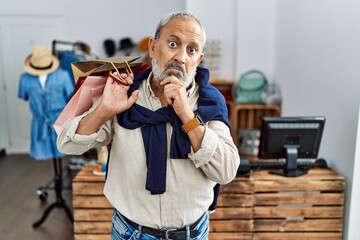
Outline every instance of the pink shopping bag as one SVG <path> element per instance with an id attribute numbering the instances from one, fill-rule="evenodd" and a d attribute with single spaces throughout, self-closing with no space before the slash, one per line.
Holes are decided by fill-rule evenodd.
<path id="1" fill-rule="evenodd" d="M 102 96 L 106 81 L 109 76 L 88 76 L 85 80 L 81 86 L 76 92 L 67 104 L 55 122 L 53 126 L 58 135 L 64 123 L 69 119 L 73 117 L 78 116 L 90 109 L 93 104 L 98 98 Z"/>
<path id="2" fill-rule="evenodd" d="M 129 89 L 130 85 L 123 84 L 123 82 L 119 80 L 120 73 L 116 69 L 117 73 L 113 74 L 106 73 L 102 75 L 96 75 L 84 76 L 78 77 L 73 97 L 72 97 L 58 117 L 53 126 L 58 135 L 64 123 L 69 119 L 73 117 L 78 116 L 89 110 L 95 101 L 100 97 L 101 97 L 108 77 L 112 77 L 116 81 L 124 88 L 127 90 Z M 132 70 L 129 66 L 126 72 L 129 73 L 133 73 L 135 74 L 144 70 L 150 66 L 145 64 L 134 66 Z"/>

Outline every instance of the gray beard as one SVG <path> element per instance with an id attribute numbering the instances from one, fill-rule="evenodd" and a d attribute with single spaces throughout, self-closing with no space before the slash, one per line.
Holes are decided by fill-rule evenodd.
<path id="1" fill-rule="evenodd" d="M 192 72 L 188 74 L 186 74 L 185 70 L 182 65 L 178 64 L 175 64 L 178 69 L 182 72 L 182 76 L 176 71 L 167 71 L 167 68 L 173 63 L 167 64 L 164 68 L 160 68 L 157 63 L 155 59 L 151 59 L 152 68 L 152 72 L 155 79 L 160 82 L 167 77 L 172 76 L 174 76 L 178 78 L 180 82 L 182 82 L 186 89 L 187 88 L 191 85 L 191 84 L 195 75 L 196 75 L 196 69 Z"/>

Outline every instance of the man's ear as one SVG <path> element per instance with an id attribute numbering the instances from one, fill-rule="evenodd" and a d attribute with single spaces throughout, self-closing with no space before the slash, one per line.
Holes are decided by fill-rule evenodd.
<path id="1" fill-rule="evenodd" d="M 152 59 L 153 57 L 153 56 L 156 46 L 156 40 L 154 38 L 150 38 L 148 42 L 148 47 L 149 55 Z"/>
<path id="2" fill-rule="evenodd" d="M 199 65 L 201 61 L 202 61 L 204 57 L 204 53 L 202 52 L 199 57 L 198 60 L 197 65 Z"/>

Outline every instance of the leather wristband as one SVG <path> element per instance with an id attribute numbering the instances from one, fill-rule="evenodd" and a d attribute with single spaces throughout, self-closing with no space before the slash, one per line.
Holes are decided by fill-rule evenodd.
<path id="1" fill-rule="evenodd" d="M 199 115 L 196 113 L 195 112 L 195 117 L 191 120 L 181 126 L 181 127 L 183 131 L 183 132 L 187 133 L 189 132 L 200 125 L 203 125 L 203 122 Z"/>

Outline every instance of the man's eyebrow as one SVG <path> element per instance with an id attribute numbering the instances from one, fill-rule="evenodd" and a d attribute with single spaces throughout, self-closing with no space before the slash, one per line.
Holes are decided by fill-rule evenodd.
<path id="1" fill-rule="evenodd" d="M 177 36 L 178 35 L 172 34 L 168 37 L 171 38 L 177 38 L 175 39 L 179 40 L 181 39 Z"/>

